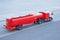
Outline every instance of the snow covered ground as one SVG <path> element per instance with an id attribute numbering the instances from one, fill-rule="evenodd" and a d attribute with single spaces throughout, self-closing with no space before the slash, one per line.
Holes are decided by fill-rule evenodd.
<path id="1" fill-rule="evenodd" d="M 0 21 L 2 20 L 6 20 L 4 19 L 17 16 L 24 15 L 31 13 L 38 13 L 36 12 L 47 10 L 52 12 L 53 10 L 55 15 L 53 16 L 59 19 L 58 17 L 60 17 L 58 15 L 60 14 L 60 0 L 0 0 Z M 56 11 L 56 10 L 59 10 L 58 14 Z M 56 4 L 56 2 L 57 2 L 57 3 Z M 55 19 L 54 18 L 54 20 L 55 20 Z"/>
<path id="2" fill-rule="evenodd" d="M 59 24 L 60 26 L 60 21 L 57 21 L 53 22 L 49 22 L 38 25 L 25 26 L 29 28 L 25 28 L 21 30 L 16 30 L 18 31 L 14 30 L 16 31 L 8 31 L 5 29 L 1 31 L 0 29 L 0 40 L 60 40 L 60 28 Z"/>

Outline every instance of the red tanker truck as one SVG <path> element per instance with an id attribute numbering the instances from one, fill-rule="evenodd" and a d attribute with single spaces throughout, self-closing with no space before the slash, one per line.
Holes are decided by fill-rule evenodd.
<path id="1" fill-rule="evenodd" d="M 22 25 L 25 24 L 31 23 L 38 24 L 42 24 L 40 23 L 52 21 L 52 19 L 54 18 L 50 17 L 50 13 L 45 11 L 43 12 L 39 12 L 34 14 L 30 14 L 23 16 L 16 17 L 12 18 L 8 18 L 6 19 L 6 23 L 5 28 L 8 30 L 15 30 L 16 29 L 17 30 L 22 29 Z"/>

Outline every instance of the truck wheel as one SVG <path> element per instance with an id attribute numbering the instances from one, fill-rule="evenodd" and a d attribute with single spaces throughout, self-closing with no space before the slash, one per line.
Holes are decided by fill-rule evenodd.
<path id="1" fill-rule="evenodd" d="M 51 17 L 50 16 L 48 21 L 52 21 L 54 19 Z"/>
<path id="2" fill-rule="evenodd" d="M 40 24 L 44 22 L 44 20 L 42 19 L 38 19 L 37 22 L 37 24 Z"/>
<path id="3" fill-rule="evenodd" d="M 48 22 L 53 20 L 52 16 L 51 18 L 50 16 L 49 18 L 44 21 L 47 22 Z"/>
<path id="4" fill-rule="evenodd" d="M 16 28 L 16 30 L 21 30 L 22 29 L 22 25 L 18 25 Z"/>
<path id="5" fill-rule="evenodd" d="M 32 23 L 36 24 L 38 22 L 35 21 Z"/>

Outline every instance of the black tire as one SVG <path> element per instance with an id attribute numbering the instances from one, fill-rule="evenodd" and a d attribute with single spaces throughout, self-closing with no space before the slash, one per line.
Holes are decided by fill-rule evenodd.
<path id="1" fill-rule="evenodd" d="M 49 19 L 45 19 L 45 22 L 48 22 L 53 20 L 53 18 L 51 17 L 47 18 Z"/>
<path id="2" fill-rule="evenodd" d="M 37 24 L 37 22 L 35 21 L 32 23 Z"/>
<path id="3" fill-rule="evenodd" d="M 41 24 L 45 21 L 42 19 L 38 19 L 37 22 L 37 24 Z"/>
<path id="4" fill-rule="evenodd" d="M 16 30 L 21 30 L 22 29 L 22 25 L 18 25 L 16 28 Z"/>
<path id="5" fill-rule="evenodd" d="M 52 21 L 54 19 L 51 17 L 50 16 L 48 21 Z"/>

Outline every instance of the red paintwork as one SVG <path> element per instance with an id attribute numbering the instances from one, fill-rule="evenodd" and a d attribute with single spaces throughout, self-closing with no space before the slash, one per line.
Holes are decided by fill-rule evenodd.
<path id="1" fill-rule="evenodd" d="M 20 16 L 18 17 L 6 19 L 6 23 L 5 28 L 9 30 L 13 30 L 16 29 L 16 26 L 22 24 L 26 24 L 31 23 L 35 21 L 39 18 L 41 18 L 48 19 L 49 17 L 49 13 L 41 12 L 39 12 L 35 14 L 29 14 L 24 16 Z"/>

